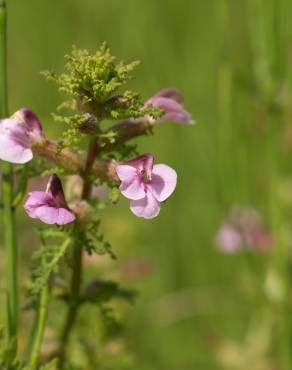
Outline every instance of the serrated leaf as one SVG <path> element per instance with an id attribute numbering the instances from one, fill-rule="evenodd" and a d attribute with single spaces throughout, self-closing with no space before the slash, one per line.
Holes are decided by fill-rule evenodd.
<path id="1" fill-rule="evenodd" d="M 31 295 L 37 295 L 41 290 L 47 283 L 52 273 L 56 271 L 61 261 L 64 257 L 70 244 L 70 239 L 64 239 L 66 240 L 59 244 L 44 245 L 38 250 L 33 254 L 32 259 L 35 262 L 36 266 L 32 273 L 32 280 L 28 287 L 28 290 Z M 47 238 L 49 233 L 50 236 L 56 236 L 50 229 L 46 231 Z M 57 233 L 58 237 L 60 235 Z"/>

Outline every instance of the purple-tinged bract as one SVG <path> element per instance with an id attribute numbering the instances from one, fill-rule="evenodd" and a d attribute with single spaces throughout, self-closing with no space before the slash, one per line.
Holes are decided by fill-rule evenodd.
<path id="1" fill-rule="evenodd" d="M 73 222 L 76 218 L 75 214 L 69 209 L 65 199 L 62 184 L 58 176 L 54 174 L 50 178 L 45 192 L 41 191 L 34 191 L 29 193 L 28 198 L 24 206 L 25 210 L 29 217 L 34 218 L 38 218 L 43 222 L 47 224 L 51 224 L 64 225 Z"/>

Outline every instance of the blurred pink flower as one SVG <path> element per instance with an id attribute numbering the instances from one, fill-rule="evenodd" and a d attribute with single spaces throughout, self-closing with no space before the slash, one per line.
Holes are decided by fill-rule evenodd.
<path id="1" fill-rule="evenodd" d="M 194 124 L 194 121 L 189 113 L 183 108 L 182 104 L 182 96 L 180 92 L 174 88 L 168 88 L 160 91 L 148 100 L 145 104 L 146 107 L 151 106 L 159 108 L 165 111 L 164 112 L 163 116 L 155 121 L 163 121 L 168 120 L 186 124 Z"/>
<path id="2" fill-rule="evenodd" d="M 29 162 L 33 157 L 33 153 L 31 148 L 35 143 L 40 142 L 44 139 L 43 131 L 37 116 L 30 110 L 26 108 L 22 108 L 15 113 L 11 118 L 7 118 L 0 121 L 0 159 L 14 163 L 20 163 L 20 164 Z"/>
<path id="3" fill-rule="evenodd" d="M 122 266 L 122 274 L 127 278 L 134 278 L 132 279 L 142 278 L 150 274 L 154 268 L 153 264 L 150 260 L 144 259 L 133 259 L 125 262 Z"/>
<path id="4" fill-rule="evenodd" d="M 218 246 L 223 250 L 227 252 L 232 253 L 237 251 L 241 249 L 242 243 L 242 238 L 239 231 L 237 230 L 233 227 L 228 224 L 224 224 L 220 228 L 216 237 L 216 241 Z"/>
<path id="5" fill-rule="evenodd" d="M 220 228 L 216 237 L 216 245 L 223 251 L 231 253 L 236 252 L 241 249 L 265 250 L 270 248 L 273 243 L 271 235 L 266 229 L 263 224 L 260 216 L 255 209 L 244 207 L 233 207 L 227 219 Z"/>
<path id="6" fill-rule="evenodd" d="M 45 192 L 41 191 L 33 191 L 29 193 L 28 198 L 24 206 L 25 210 L 29 217 L 34 218 L 38 218 L 43 222 L 47 224 L 53 224 L 64 225 L 73 222 L 76 218 L 73 212 L 70 211 L 67 205 L 64 194 L 62 184 L 58 176 L 54 174 L 50 178 Z"/>
<path id="7" fill-rule="evenodd" d="M 92 186 L 92 197 L 97 198 L 104 201 L 107 199 L 110 192 L 108 188 L 102 185 Z"/>
<path id="8" fill-rule="evenodd" d="M 118 176 L 121 181 L 120 189 L 122 194 L 127 198 L 131 200 L 130 207 L 131 211 L 137 216 L 149 219 L 156 217 L 160 211 L 160 203 L 167 199 L 172 194 L 175 189 L 177 181 L 177 175 L 175 171 L 167 165 L 161 164 L 153 165 L 153 156 L 149 154 L 145 154 L 134 159 L 123 163 L 117 166 L 116 170 Z"/>

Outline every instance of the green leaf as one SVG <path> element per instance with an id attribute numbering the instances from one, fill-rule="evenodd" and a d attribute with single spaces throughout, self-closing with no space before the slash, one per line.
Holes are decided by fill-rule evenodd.
<path id="1" fill-rule="evenodd" d="M 53 359 L 53 360 L 46 364 L 42 366 L 41 366 L 39 370 L 58 370 L 58 361 L 57 359 Z"/>
<path id="2" fill-rule="evenodd" d="M 43 243 L 44 245 L 38 250 L 33 254 L 32 259 L 36 266 L 32 273 L 32 280 L 28 288 L 30 295 L 37 295 L 41 290 L 47 283 L 52 273 L 56 271 L 61 261 L 64 257 L 70 244 L 70 240 L 71 239 L 67 238 L 61 243 L 46 245 L 47 244 Z M 42 239 L 50 237 L 56 237 L 65 236 L 60 231 L 52 229 L 42 230 Z"/>
<path id="3" fill-rule="evenodd" d="M 16 347 L 16 338 L 12 338 L 9 342 L 6 341 L 4 335 L 4 330 L 2 327 L 0 330 L 0 369 L 7 369 L 16 370 L 20 369 L 20 365 L 16 358 L 15 359 Z"/>

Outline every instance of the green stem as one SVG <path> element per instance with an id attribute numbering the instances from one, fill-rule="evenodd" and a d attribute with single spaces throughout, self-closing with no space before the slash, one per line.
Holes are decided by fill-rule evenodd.
<path id="1" fill-rule="evenodd" d="M 13 201 L 13 172 L 12 165 L 7 162 L 3 162 L 2 168 L 3 174 L 3 211 L 4 233 L 6 248 L 6 268 L 7 290 L 7 339 L 10 340 L 17 337 L 17 318 L 18 314 L 17 291 L 17 261 L 16 238 Z M 0 3 L 0 117 L 3 118 L 7 117 L 8 113 L 7 88 L 6 55 L 6 8 L 5 1 L 1 0 Z"/>
<path id="2" fill-rule="evenodd" d="M 30 367 L 35 368 L 38 364 L 40 351 L 46 325 L 48 312 L 49 296 L 49 282 L 50 276 L 49 276 L 47 284 L 43 287 L 40 293 L 38 309 L 35 322 L 34 323 L 32 331 L 32 338 L 29 343 L 27 352 L 30 359 Z M 71 242 L 71 238 L 66 238 L 59 249 L 59 254 L 55 256 L 47 266 L 51 271 L 60 258 L 60 256 L 64 255 L 68 247 Z"/>
<path id="3" fill-rule="evenodd" d="M 38 364 L 39 360 L 40 351 L 46 325 L 48 312 L 49 290 L 49 284 L 46 284 L 42 289 L 40 296 L 39 302 L 37 322 L 35 331 L 35 335 L 33 341 L 31 354 L 30 359 L 30 367 L 33 369 L 37 369 Z"/>
<path id="4" fill-rule="evenodd" d="M 82 246 L 78 245 L 75 245 L 73 251 L 73 270 L 71 284 L 71 299 L 70 304 L 68 310 L 66 319 L 61 338 L 61 344 L 59 354 L 60 365 L 60 369 L 64 368 L 63 367 L 66 353 L 66 347 L 72 330 L 74 325 L 78 310 L 79 305 L 79 301 L 80 291 L 82 279 Z"/>
<path id="5" fill-rule="evenodd" d="M 64 361 L 66 356 L 66 348 L 70 335 L 75 323 L 78 310 L 79 306 L 80 292 L 82 280 L 82 259 L 83 245 L 74 245 L 73 254 L 73 269 L 71 283 L 71 299 L 66 319 L 61 337 L 61 341 L 59 353 L 60 369 L 62 369 L 64 365 Z M 95 136 L 90 143 L 88 148 L 87 161 L 86 159 L 85 172 L 86 176 L 84 180 L 82 195 L 82 199 L 86 200 L 90 197 L 92 186 L 92 180 L 90 174 L 98 151 L 97 142 Z"/>

